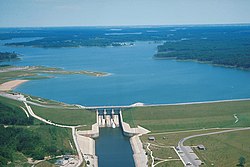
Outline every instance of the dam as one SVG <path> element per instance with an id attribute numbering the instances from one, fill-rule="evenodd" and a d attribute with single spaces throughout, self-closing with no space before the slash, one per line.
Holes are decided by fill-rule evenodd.
<path id="1" fill-rule="evenodd" d="M 111 127 L 113 128 L 120 127 L 120 123 L 119 114 L 121 111 L 116 109 L 99 109 L 97 110 L 98 116 L 98 125 L 100 128 L 107 127 Z"/>
<path id="2" fill-rule="evenodd" d="M 120 108 L 106 108 L 101 109 L 96 109 L 97 115 L 97 121 L 99 129 L 99 137 L 95 139 L 96 145 L 96 154 L 98 157 L 98 166 L 101 167 L 113 166 L 128 167 L 128 166 L 133 167 L 135 166 L 133 155 L 133 151 L 130 144 L 130 137 L 124 135 L 123 132 L 121 123 L 120 116 L 121 111 Z"/>

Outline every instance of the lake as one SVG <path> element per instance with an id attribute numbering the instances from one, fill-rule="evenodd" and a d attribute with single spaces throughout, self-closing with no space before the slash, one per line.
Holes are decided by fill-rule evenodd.
<path id="1" fill-rule="evenodd" d="M 157 104 L 200 101 L 232 99 L 246 98 L 250 98 L 250 72 L 246 71 L 221 67 L 217 67 L 207 64 L 202 64 L 194 62 L 180 62 L 173 60 L 156 60 L 152 58 L 156 51 L 157 44 L 150 42 L 136 42 L 134 46 L 116 47 L 90 47 L 68 48 L 49 48 L 19 47 L 6 47 L 1 44 L 11 41 L 23 41 L 32 39 L 14 39 L 12 40 L 0 41 L 0 47 L 1 51 L 14 51 L 23 55 L 21 61 L 9 62 L 8 64 L 23 66 L 39 65 L 53 67 L 59 67 L 68 70 L 78 70 L 101 71 L 111 73 L 111 75 L 106 77 L 96 77 L 80 75 L 57 75 L 51 79 L 35 80 L 28 82 L 16 88 L 16 91 L 73 104 L 80 104 L 86 106 L 115 105 L 129 105 L 138 102 L 149 104 Z M 99 161 L 99 166 L 118 166 L 133 166 L 132 150 L 130 146 L 128 138 L 123 136 L 120 129 L 109 129 L 105 128 L 100 130 L 100 137 L 96 141 L 96 150 Z"/>
<path id="2" fill-rule="evenodd" d="M 40 65 L 52 67 L 60 67 L 69 70 L 78 70 L 101 71 L 113 74 L 106 77 L 95 77 L 80 75 L 57 75 L 52 79 L 36 80 L 28 82 L 15 89 L 17 91 L 42 97 L 74 104 L 80 104 L 84 106 L 117 105 L 129 105 L 137 102 L 141 102 L 147 104 L 156 104 L 216 100 L 246 98 L 250 97 L 250 72 L 246 71 L 215 66 L 193 62 L 180 62 L 173 60 L 156 60 L 152 58 L 156 50 L 157 44 L 148 42 L 136 42 L 134 46 L 130 47 L 90 47 L 68 48 L 49 48 L 19 47 L 10 47 L 0 46 L 1 51 L 15 51 L 23 55 L 22 60 L 10 63 L 14 65 Z M 0 43 L 9 42 L 7 40 Z M 18 40 L 24 39 L 14 39 L 13 41 Z"/>

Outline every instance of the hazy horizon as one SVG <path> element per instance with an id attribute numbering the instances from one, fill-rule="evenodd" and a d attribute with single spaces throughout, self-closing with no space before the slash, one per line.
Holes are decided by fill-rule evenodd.
<path id="1" fill-rule="evenodd" d="M 105 28 L 111 27 L 118 28 L 123 28 L 121 27 L 128 28 L 142 28 L 165 27 L 191 27 L 198 26 L 196 27 L 214 26 L 250 26 L 250 23 L 230 23 L 226 24 L 182 24 L 164 25 L 114 25 L 108 26 L 110 25 L 101 26 L 103 25 L 99 25 L 87 26 L 89 25 L 83 26 L 85 25 L 79 26 L 70 25 L 60 26 L 29 26 L 21 27 L 23 26 L 9 27 L 0 27 L 1 28 L 86 28 L 90 27 Z"/>
<path id="2" fill-rule="evenodd" d="M 125 1 L 119 0 L 111 0 L 107 1 L 99 0 L 74 0 L 70 1 L 64 0 L 0 0 L 0 27 L 83 27 L 87 27 L 100 26 L 105 27 L 136 26 L 158 26 L 201 25 L 250 24 L 250 1 L 246 0 L 213 0 L 209 1 L 201 0 L 189 0 L 188 2 L 181 0 L 160 0 L 156 1 L 150 0 L 129 0 Z"/>

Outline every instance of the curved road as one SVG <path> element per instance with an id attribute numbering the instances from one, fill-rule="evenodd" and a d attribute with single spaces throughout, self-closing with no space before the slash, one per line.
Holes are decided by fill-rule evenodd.
<path id="1" fill-rule="evenodd" d="M 198 160 L 194 160 L 198 157 L 193 153 L 190 153 L 190 151 L 191 147 L 187 146 L 184 146 L 183 144 L 186 140 L 197 137 L 206 136 L 211 135 L 224 133 L 238 131 L 246 130 L 250 130 L 250 127 L 245 127 L 247 128 L 238 128 L 226 130 L 221 131 L 217 132 L 213 132 L 201 134 L 194 135 L 186 137 L 180 140 L 178 143 L 179 155 L 181 151 L 181 153 L 180 158 L 181 156 L 182 161 L 184 164 L 184 166 L 197 167 L 201 165 L 201 161 Z M 188 164 L 187 166 L 188 162 L 192 163 L 189 166 Z"/>

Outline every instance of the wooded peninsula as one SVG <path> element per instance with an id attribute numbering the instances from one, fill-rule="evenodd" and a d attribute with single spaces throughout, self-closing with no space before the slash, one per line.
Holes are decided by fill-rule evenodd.
<path id="1" fill-rule="evenodd" d="M 14 52 L 0 52 L 0 62 L 3 61 L 7 61 L 16 60 L 20 58 L 18 57 L 19 55 Z"/>

